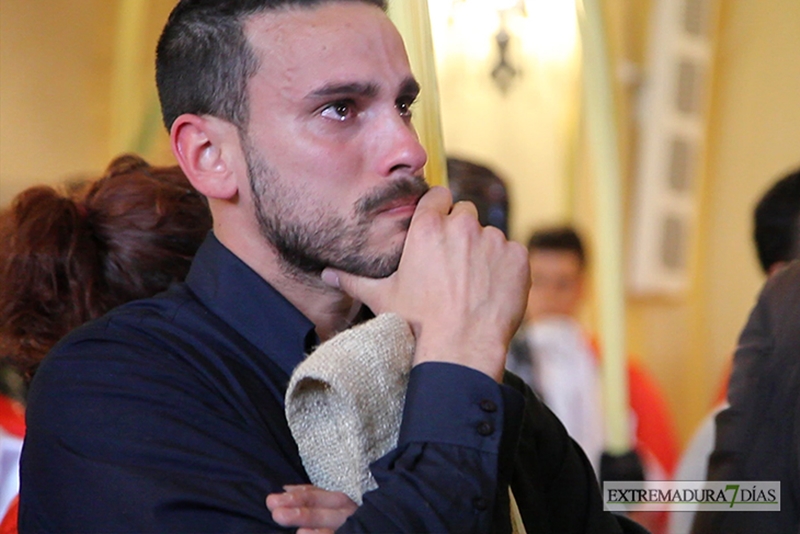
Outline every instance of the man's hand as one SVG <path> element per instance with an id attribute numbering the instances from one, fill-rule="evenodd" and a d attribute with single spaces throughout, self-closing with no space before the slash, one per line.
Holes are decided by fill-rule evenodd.
<path id="1" fill-rule="evenodd" d="M 395 273 L 385 279 L 370 279 L 328 269 L 323 274 L 323 279 L 338 286 L 352 297 L 365 303 L 374 313 L 395 312 L 408 322 L 417 338 L 414 364 L 430 361 L 457 363 L 482 371 L 499 382 L 502 378 L 508 344 L 523 316 L 530 281 L 527 252 L 522 245 L 507 240 L 498 228 L 479 226 L 476 207 L 467 201 L 453 204 L 450 192 L 446 188 L 434 187 L 421 198 L 411 222 L 399 266 Z"/>
<path id="2" fill-rule="evenodd" d="M 309 485 L 284 486 L 285 492 L 268 495 L 266 499 L 266 505 L 271 512 L 273 519 L 280 525 L 290 527 L 300 527 L 297 534 L 331 534 L 345 522 L 357 509 L 357 505 L 344 493 L 328 491 Z"/>

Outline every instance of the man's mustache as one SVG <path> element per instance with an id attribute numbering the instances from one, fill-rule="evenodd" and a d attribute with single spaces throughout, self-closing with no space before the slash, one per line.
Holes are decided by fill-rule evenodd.
<path id="1" fill-rule="evenodd" d="M 410 198 L 414 198 L 416 203 L 428 190 L 429 186 L 421 176 L 414 176 L 406 179 L 396 180 L 384 187 L 367 195 L 356 203 L 355 209 L 357 214 L 362 215 L 366 215 L 376 211 L 380 211 L 385 205 L 398 200 Z"/>

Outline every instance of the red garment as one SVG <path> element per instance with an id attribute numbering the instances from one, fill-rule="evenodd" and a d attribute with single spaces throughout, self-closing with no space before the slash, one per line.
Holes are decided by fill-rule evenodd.
<path id="1" fill-rule="evenodd" d="M 17 495 L 10 504 L 8 509 L 0 524 L 0 534 L 17 534 L 18 530 L 17 528 L 18 520 L 19 496 Z"/>
<path id="2" fill-rule="evenodd" d="M 712 407 L 713 409 L 723 403 L 727 403 L 727 392 L 732 366 L 733 357 L 731 356 L 727 361 L 725 365 L 716 396 L 715 396 Z"/>
<path id="3" fill-rule="evenodd" d="M 25 427 L 24 408 L 19 402 L 0 394 L 0 426 L 8 433 L 19 438 L 23 438 L 25 434 Z"/>
<path id="4" fill-rule="evenodd" d="M 637 442 L 637 447 L 642 447 L 651 453 L 659 462 L 664 469 L 667 475 L 671 478 L 676 467 L 679 454 L 679 447 L 673 419 L 665 400 L 664 396 L 656 382 L 639 362 L 629 359 L 628 364 L 629 399 L 631 409 L 635 412 L 637 420 L 636 434 Z"/>
<path id="5" fill-rule="evenodd" d="M 4 395 L 0 395 L 0 425 L 7 433 L 19 438 L 24 438 L 25 432 L 25 425 L 24 408 L 22 404 Z M 0 534 L 17 534 L 18 512 L 19 497 L 17 494 L 11 502 L 7 510 L 0 523 Z"/>

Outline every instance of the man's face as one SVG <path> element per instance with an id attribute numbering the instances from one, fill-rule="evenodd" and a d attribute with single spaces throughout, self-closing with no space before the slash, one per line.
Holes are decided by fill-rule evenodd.
<path id="1" fill-rule="evenodd" d="M 583 289 L 583 273 L 578 256 L 574 252 L 555 250 L 534 250 L 529 255 L 529 260 L 532 281 L 526 311 L 526 321 L 531 322 L 541 319 L 554 316 L 575 316 L 578 311 Z"/>
<path id="2" fill-rule="evenodd" d="M 250 122 L 243 140 L 250 176 L 253 206 L 262 234 L 277 249 L 286 265 L 295 272 L 317 272 L 327 265 L 366 276 L 379 277 L 390 275 L 397 267 L 407 231 L 416 203 L 427 187 L 421 175 L 426 156 L 411 125 L 410 107 L 418 92 L 400 36 L 380 8 L 358 2 L 332 2 L 313 9 L 290 8 L 253 17 L 244 29 L 262 65 L 249 84 Z"/>

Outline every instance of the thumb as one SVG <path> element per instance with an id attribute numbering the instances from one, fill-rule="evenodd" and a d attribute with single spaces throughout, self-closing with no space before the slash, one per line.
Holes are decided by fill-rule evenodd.
<path id="1" fill-rule="evenodd" d="M 353 298 L 362 302 L 368 306 L 373 312 L 379 313 L 381 299 L 381 295 L 385 292 L 385 288 L 387 283 L 387 278 L 378 279 L 359 276 L 336 269 L 328 267 L 323 270 L 321 274 L 321 278 L 323 282 L 332 287 L 339 289 Z"/>

